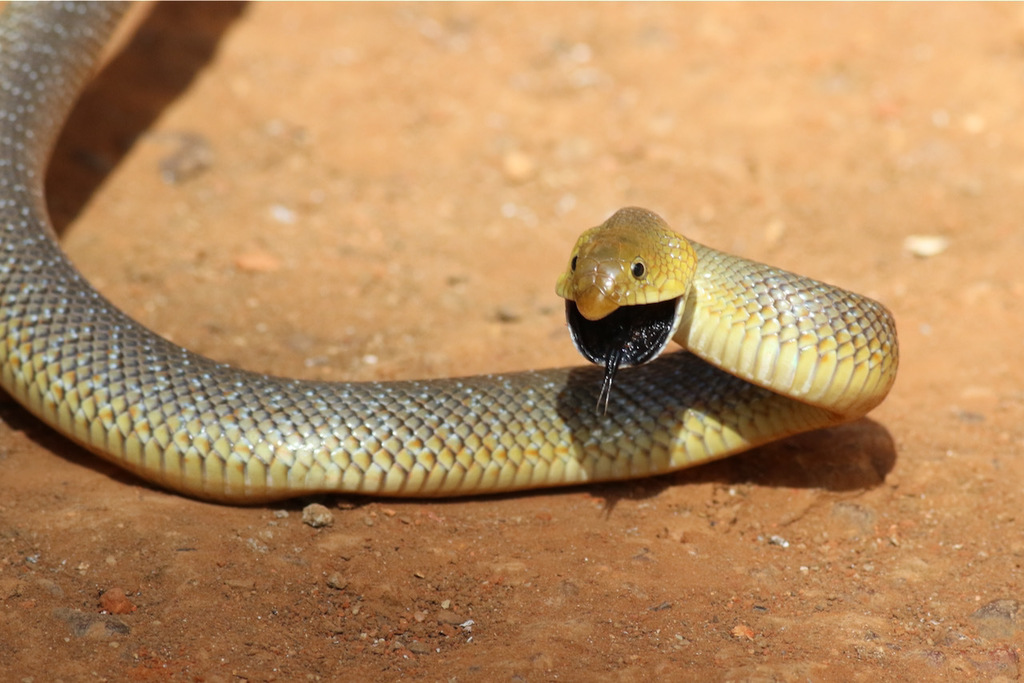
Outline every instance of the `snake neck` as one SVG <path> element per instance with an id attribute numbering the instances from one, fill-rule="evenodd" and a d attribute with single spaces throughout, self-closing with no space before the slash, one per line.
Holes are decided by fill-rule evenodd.
<path id="1" fill-rule="evenodd" d="M 849 418 L 866 413 L 883 399 L 893 384 L 898 355 L 895 324 L 890 312 L 877 301 L 821 282 L 694 243 L 699 263 L 692 287 L 682 308 L 682 319 L 674 340 L 692 353 L 746 381 Z"/>

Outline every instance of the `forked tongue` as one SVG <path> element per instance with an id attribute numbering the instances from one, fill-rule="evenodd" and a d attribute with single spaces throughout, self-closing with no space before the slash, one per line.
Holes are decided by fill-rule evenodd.
<path id="1" fill-rule="evenodd" d="M 616 347 L 610 351 L 605 362 L 605 370 L 596 408 L 598 414 L 603 415 L 607 414 L 607 411 L 613 380 L 621 362 L 622 354 L 622 348 Z"/>

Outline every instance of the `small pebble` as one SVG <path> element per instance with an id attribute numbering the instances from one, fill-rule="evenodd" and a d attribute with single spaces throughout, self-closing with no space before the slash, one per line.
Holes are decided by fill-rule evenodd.
<path id="1" fill-rule="evenodd" d="M 509 323 L 518 322 L 522 317 L 519 312 L 512 307 L 507 305 L 500 305 L 495 312 L 495 316 L 498 322 L 505 323 Z"/>
<path id="2" fill-rule="evenodd" d="M 116 587 L 108 590 L 101 594 L 99 599 L 100 607 L 103 611 L 109 614 L 128 614 L 134 612 L 137 608 L 128 598 L 124 590 L 120 588 Z"/>
<path id="3" fill-rule="evenodd" d="M 23 593 L 25 586 L 23 581 L 19 579 L 11 577 L 0 578 L 0 599 L 5 600 L 19 596 Z"/>
<path id="4" fill-rule="evenodd" d="M 502 161 L 502 166 L 506 179 L 515 183 L 520 183 L 529 180 L 534 174 L 536 170 L 535 164 L 530 156 L 519 150 L 513 150 L 505 155 Z"/>
<path id="5" fill-rule="evenodd" d="M 281 260 L 267 251 L 257 249 L 253 249 L 237 256 L 234 261 L 236 267 L 240 270 L 245 272 L 260 273 L 271 273 L 280 270 L 281 266 Z"/>
<path id="6" fill-rule="evenodd" d="M 159 167 L 161 176 L 167 185 L 179 185 L 201 174 L 212 165 L 214 158 L 213 150 L 208 140 L 203 136 L 196 133 L 187 132 L 179 134 L 173 134 L 165 136 L 167 140 L 177 143 L 177 150 L 160 160 Z"/>
<path id="7" fill-rule="evenodd" d="M 433 651 L 431 647 L 427 644 L 420 641 L 413 641 L 408 645 L 408 649 L 415 654 L 428 654 Z"/>
<path id="8" fill-rule="evenodd" d="M 463 623 L 464 619 L 462 617 L 447 609 L 443 609 L 437 613 L 437 621 L 442 624 L 457 625 Z"/>
<path id="9" fill-rule="evenodd" d="M 998 599 L 985 604 L 970 615 L 971 620 L 982 637 L 992 639 L 1011 639 L 1020 628 L 1020 619 L 1021 605 L 1018 601 L 1011 599 Z"/>
<path id="10" fill-rule="evenodd" d="M 938 255 L 945 251 L 949 246 L 950 240 L 945 237 L 934 235 L 910 235 L 904 239 L 904 249 L 914 256 L 921 258 L 926 258 Z"/>
<path id="11" fill-rule="evenodd" d="M 732 629 L 731 634 L 737 638 L 744 638 L 750 640 L 754 640 L 755 634 L 752 628 L 745 624 L 740 624 Z"/>
<path id="12" fill-rule="evenodd" d="M 978 114 L 968 114 L 963 121 L 963 129 L 970 134 L 975 135 L 984 131 L 987 124 L 985 118 Z"/>
<path id="13" fill-rule="evenodd" d="M 282 204 L 275 204 L 270 207 L 270 213 L 273 220 L 279 223 L 286 224 L 291 224 L 295 222 L 295 212 L 288 207 Z"/>
<path id="14" fill-rule="evenodd" d="M 338 590 L 343 590 L 348 586 L 348 581 L 338 572 L 333 572 L 326 578 L 327 585 L 332 588 Z"/>
<path id="15" fill-rule="evenodd" d="M 302 522 L 314 528 L 320 528 L 332 526 L 334 522 L 333 514 L 326 506 L 316 503 L 305 506 L 302 512 Z"/>
<path id="16" fill-rule="evenodd" d="M 85 638 L 100 640 L 106 640 L 116 636 L 131 634 L 131 628 L 117 617 L 108 615 L 90 614 L 65 608 L 58 608 L 53 611 L 53 616 L 67 623 L 74 637 Z"/>
<path id="17" fill-rule="evenodd" d="M 764 237 L 766 245 L 770 247 L 777 246 L 781 241 L 786 230 L 786 224 L 782 219 L 776 218 L 768 223 L 764 229 Z"/>

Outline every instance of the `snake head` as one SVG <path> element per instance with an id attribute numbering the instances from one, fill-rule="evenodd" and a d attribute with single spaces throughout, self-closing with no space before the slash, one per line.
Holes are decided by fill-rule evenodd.
<path id="1" fill-rule="evenodd" d="M 555 290 L 566 302 L 567 321 L 573 343 L 584 357 L 606 369 L 605 380 L 599 400 L 599 410 L 605 411 L 613 377 L 618 367 L 629 367 L 650 361 L 662 352 L 680 324 L 683 305 L 696 269 L 696 255 L 692 246 L 654 213 L 641 208 L 624 208 L 615 213 L 604 223 L 583 233 L 574 247 L 567 270 L 559 278 Z"/>

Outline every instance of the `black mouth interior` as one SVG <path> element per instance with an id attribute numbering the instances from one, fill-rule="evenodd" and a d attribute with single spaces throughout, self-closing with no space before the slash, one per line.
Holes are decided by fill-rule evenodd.
<path id="1" fill-rule="evenodd" d="M 566 318 L 574 344 L 583 356 L 591 362 L 605 367 L 605 375 L 597 408 L 599 413 L 606 413 L 613 378 L 618 368 L 643 364 L 657 357 L 667 345 L 673 331 L 679 298 L 653 304 L 623 306 L 598 321 L 587 320 L 579 311 L 574 301 L 566 300 Z"/>

